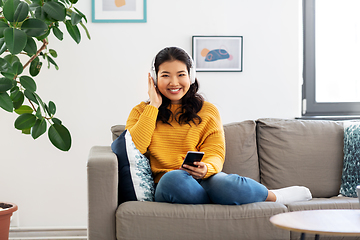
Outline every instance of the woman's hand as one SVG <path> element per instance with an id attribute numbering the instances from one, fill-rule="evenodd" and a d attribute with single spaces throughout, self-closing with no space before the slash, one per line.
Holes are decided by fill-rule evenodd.
<path id="1" fill-rule="evenodd" d="M 160 94 L 158 89 L 157 89 L 151 76 L 149 72 L 148 77 L 148 93 L 150 100 L 150 105 L 154 106 L 158 108 L 159 108 L 162 103 L 162 98 Z"/>
<path id="2" fill-rule="evenodd" d="M 188 165 L 184 164 L 180 169 L 184 170 L 190 174 L 194 179 L 200 179 L 204 178 L 207 172 L 207 167 L 205 163 L 203 162 L 194 162 L 194 166 L 195 165 L 197 166 L 195 167 Z"/>

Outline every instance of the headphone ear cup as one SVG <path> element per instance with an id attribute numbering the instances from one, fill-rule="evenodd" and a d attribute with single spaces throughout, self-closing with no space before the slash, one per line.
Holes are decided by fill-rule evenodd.
<path id="1" fill-rule="evenodd" d="M 157 86 L 157 76 L 153 68 L 150 69 L 150 74 L 153 79 L 155 85 Z"/>
<path id="2" fill-rule="evenodd" d="M 196 69 L 193 67 L 191 67 L 190 70 L 190 84 L 191 84 L 195 83 L 196 73 Z"/>
<path id="3" fill-rule="evenodd" d="M 157 57 L 154 57 L 152 63 L 150 70 L 150 74 L 154 81 L 155 86 L 157 86 L 157 75 L 155 69 L 155 58 Z"/>

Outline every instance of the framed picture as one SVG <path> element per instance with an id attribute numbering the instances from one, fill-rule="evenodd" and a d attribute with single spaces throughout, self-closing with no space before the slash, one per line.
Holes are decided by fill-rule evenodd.
<path id="1" fill-rule="evenodd" d="M 146 0 L 92 0 L 92 22 L 112 22 L 135 23 L 144 23 L 147 21 L 147 17 Z"/>
<path id="2" fill-rule="evenodd" d="M 196 71 L 203 72 L 243 72 L 243 36 L 193 36 L 192 39 L 193 52 L 192 53 L 194 62 L 196 66 Z"/>

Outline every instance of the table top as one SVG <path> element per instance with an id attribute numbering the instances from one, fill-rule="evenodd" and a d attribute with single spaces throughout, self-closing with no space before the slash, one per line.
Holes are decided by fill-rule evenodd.
<path id="1" fill-rule="evenodd" d="M 299 232 L 316 234 L 329 235 L 354 236 L 360 236 L 360 210 L 342 209 L 336 209 L 332 210 L 316 210 L 302 211 L 288 212 L 275 215 L 270 218 L 270 222 L 276 226 L 283 229 Z"/>

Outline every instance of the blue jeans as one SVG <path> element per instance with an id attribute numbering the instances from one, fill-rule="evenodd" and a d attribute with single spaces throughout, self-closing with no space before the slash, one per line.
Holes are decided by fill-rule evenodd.
<path id="1" fill-rule="evenodd" d="M 156 187 L 155 194 L 155 202 L 163 202 L 189 204 L 207 204 L 212 203 L 226 205 L 238 205 L 256 202 L 260 202 L 265 201 L 268 195 L 268 191 L 266 187 L 252 179 L 234 174 L 228 174 L 221 172 L 203 180 L 196 180 L 184 170 L 173 170 L 163 175 Z"/>

